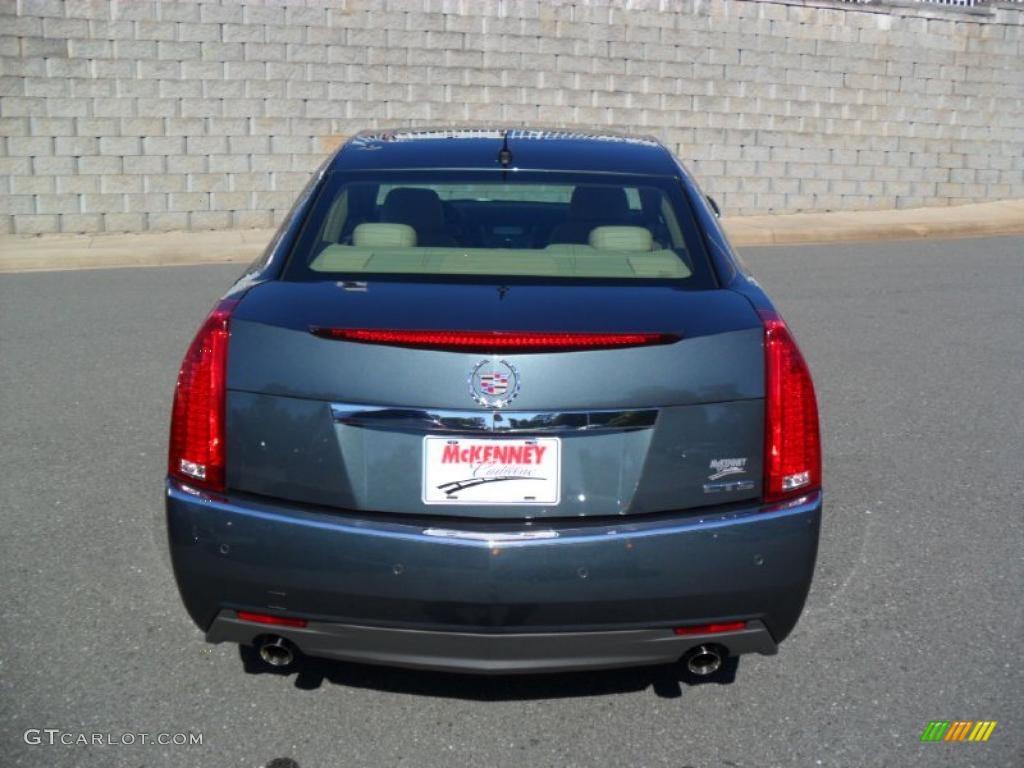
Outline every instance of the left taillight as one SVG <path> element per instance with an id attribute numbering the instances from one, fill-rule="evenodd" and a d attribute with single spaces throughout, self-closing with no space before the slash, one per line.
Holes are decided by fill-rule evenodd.
<path id="1" fill-rule="evenodd" d="M 168 471 L 170 475 L 196 487 L 214 491 L 223 491 L 225 487 L 225 418 L 226 374 L 231 315 L 238 302 L 234 300 L 222 300 L 213 309 L 197 333 L 183 360 L 176 384 L 170 431 Z"/>

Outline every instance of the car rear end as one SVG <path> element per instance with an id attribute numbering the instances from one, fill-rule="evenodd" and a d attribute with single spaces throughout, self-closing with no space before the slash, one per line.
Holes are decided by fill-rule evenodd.
<path id="1" fill-rule="evenodd" d="M 694 672 L 712 671 L 726 654 L 773 653 L 798 620 L 812 578 L 821 513 L 820 454 L 814 385 L 789 331 L 757 287 L 709 247 L 707 214 L 686 174 L 634 176 L 575 172 L 510 174 L 341 169 L 325 173 L 297 209 L 269 260 L 241 281 L 211 313 L 185 358 L 174 403 L 167 491 L 168 528 L 175 571 L 185 606 L 209 640 L 258 645 L 265 660 L 288 662 L 292 653 L 412 667 L 491 673 L 601 668 L 688 660 Z"/>

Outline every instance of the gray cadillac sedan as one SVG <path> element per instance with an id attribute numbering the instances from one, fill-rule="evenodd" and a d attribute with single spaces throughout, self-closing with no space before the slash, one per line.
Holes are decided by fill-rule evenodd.
<path id="1" fill-rule="evenodd" d="M 486 128 L 362 133 L 347 142 L 315 174 L 265 253 L 213 308 L 184 357 L 173 402 L 166 498 L 168 533 L 175 574 L 186 609 L 209 641 L 254 645 L 264 663 L 286 669 L 304 654 L 360 662 L 479 673 L 556 671 L 681 662 L 694 675 L 714 674 L 728 655 L 774 652 L 797 622 L 813 575 L 822 506 L 820 443 L 815 393 L 808 369 L 787 326 L 732 252 L 711 203 L 672 154 L 654 139 L 586 132 Z"/>

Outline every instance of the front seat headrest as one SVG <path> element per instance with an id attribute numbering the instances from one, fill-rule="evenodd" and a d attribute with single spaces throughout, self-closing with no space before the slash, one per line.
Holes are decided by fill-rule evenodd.
<path id="1" fill-rule="evenodd" d="M 442 227 L 444 222 L 444 212 L 443 205 L 436 191 L 429 189 L 407 187 L 409 188 L 396 188 L 389 191 L 383 203 L 381 218 L 386 222 L 407 224 L 418 230 L 436 230 Z"/>
<path id="2" fill-rule="evenodd" d="M 569 218 L 574 219 L 602 220 L 607 221 L 618 221 L 628 217 L 629 207 L 624 188 L 619 187 L 589 186 L 578 186 L 573 191 L 570 203 Z"/>

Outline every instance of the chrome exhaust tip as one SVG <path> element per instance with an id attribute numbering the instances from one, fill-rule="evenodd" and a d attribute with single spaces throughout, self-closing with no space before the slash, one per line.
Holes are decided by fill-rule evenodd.
<path id="1" fill-rule="evenodd" d="M 289 666 L 295 661 L 296 655 L 293 645 L 286 639 L 276 636 L 264 638 L 258 645 L 258 653 L 261 660 L 269 666 L 280 668 Z"/>
<path id="2" fill-rule="evenodd" d="M 721 668 L 723 661 L 723 653 L 721 648 L 713 645 L 700 645 L 690 650 L 685 657 L 686 668 L 691 673 L 698 676 L 707 676 L 715 673 Z"/>

